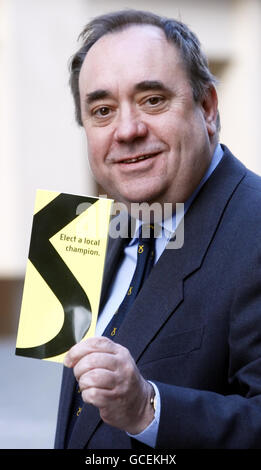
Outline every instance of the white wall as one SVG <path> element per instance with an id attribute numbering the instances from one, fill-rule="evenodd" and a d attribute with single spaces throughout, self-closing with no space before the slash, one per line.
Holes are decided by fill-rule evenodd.
<path id="1" fill-rule="evenodd" d="M 134 8 L 152 11 L 157 14 L 170 17 L 175 18 L 184 22 L 197 34 L 205 49 L 212 56 L 219 58 L 229 55 L 231 50 L 230 45 L 230 27 L 233 20 L 233 3 L 229 0 L 148 0 L 98 0 L 94 1 L 90 0 L 85 0 L 88 7 L 88 14 L 90 17 L 110 11 L 128 8 Z M 220 35 L 217 26 L 221 26 Z"/>
<path id="2" fill-rule="evenodd" d="M 82 131 L 75 125 L 73 103 L 68 84 L 68 60 L 77 47 L 76 40 L 86 18 L 86 2 L 82 0 L 73 1 L 69 0 L 1 0 L 2 28 L 0 48 L 1 82 L 1 113 L 0 122 L 1 136 L 0 140 L 1 176 L 0 190 L 1 206 L 0 257 L 0 274 L 7 276 L 23 275 L 27 256 L 35 193 L 36 188 L 59 190 L 57 191 L 93 194 L 93 184 L 89 175 L 85 146 L 85 141 Z"/>
<path id="3" fill-rule="evenodd" d="M 261 103 L 261 89 L 260 85 L 261 69 L 261 0 L 238 0 L 233 2 L 233 19 L 231 33 L 231 44 L 233 52 L 230 56 L 228 65 L 224 71 L 220 86 L 220 103 L 222 126 L 221 139 L 230 145 L 233 151 L 246 165 L 259 174 L 261 174 L 260 141 L 261 119 L 260 109 Z"/>

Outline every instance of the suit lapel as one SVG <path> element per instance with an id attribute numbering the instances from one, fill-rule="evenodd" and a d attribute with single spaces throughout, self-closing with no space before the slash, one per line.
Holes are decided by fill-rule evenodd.
<path id="1" fill-rule="evenodd" d="M 183 280 L 201 267 L 205 255 L 218 227 L 226 206 L 236 188 L 246 173 L 246 168 L 224 147 L 225 152 L 222 160 L 216 169 L 200 191 L 185 217 L 184 232 L 184 246 L 179 249 L 166 249 L 155 266 L 128 314 L 121 326 L 117 336 L 117 342 L 128 348 L 134 359 L 138 361 L 144 350 L 162 326 L 183 300 Z M 90 405 L 86 405 L 81 413 L 70 442 L 70 447 L 84 447 L 98 426 L 100 419 L 98 410 Z M 115 260 L 119 260 L 122 249 L 122 240 L 116 240 L 108 259 L 109 266 L 106 271 L 103 292 L 103 302 L 108 288 L 109 282 L 115 269 Z"/>

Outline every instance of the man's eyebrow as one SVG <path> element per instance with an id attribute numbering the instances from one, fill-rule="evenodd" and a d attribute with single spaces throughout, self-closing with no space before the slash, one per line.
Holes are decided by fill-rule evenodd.
<path id="1" fill-rule="evenodd" d="M 106 98 L 110 98 L 112 97 L 112 93 L 110 91 L 103 89 L 98 89 L 94 91 L 87 94 L 85 98 L 85 103 L 88 105 L 95 101 Z"/>
<path id="2" fill-rule="evenodd" d="M 140 82 L 135 85 L 135 90 L 138 91 L 157 90 L 165 91 L 166 92 L 170 94 L 171 93 L 171 89 L 166 86 L 162 81 L 158 80 L 145 80 Z"/>
<path id="3" fill-rule="evenodd" d="M 160 90 L 166 92 L 170 94 L 172 92 L 171 91 L 162 81 L 158 80 L 145 80 L 138 83 L 134 86 L 134 90 L 137 92 L 141 91 L 154 90 Z M 97 89 L 87 94 L 85 98 L 85 102 L 88 106 L 94 102 L 99 100 L 108 98 L 112 98 L 112 94 L 109 90 L 103 89 Z"/>

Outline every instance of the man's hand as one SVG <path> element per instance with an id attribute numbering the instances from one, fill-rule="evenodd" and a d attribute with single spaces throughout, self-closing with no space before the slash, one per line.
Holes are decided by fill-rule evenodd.
<path id="1" fill-rule="evenodd" d="M 99 337 L 95 338 L 90 338 L 73 346 L 67 354 L 64 363 L 66 367 L 73 367 L 75 376 L 82 394 L 83 401 L 91 404 L 99 408 L 101 418 L 106 423 L 110 425 L 121 429 L 132 434 L 137 434 L 143 431 L 152 421 L 154 417 L 153 409 L 150 403 L 150 397 L 152 393 L 152 386 L 141 375 L 132 357 L 127 349 L 105 337 Z"/>

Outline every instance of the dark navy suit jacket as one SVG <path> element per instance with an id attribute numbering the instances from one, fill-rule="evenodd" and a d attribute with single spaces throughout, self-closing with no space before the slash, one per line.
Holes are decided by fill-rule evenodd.
<path id="1" fill-rule="evenodd" d="M 209 179 L 202 188 L 185 216 L 185 240 L 182 249 L 166 249 L 155 266 L 119 331 L 116 341 L 129 349 L 144 377 L 157 383 L 161 399 L 161 414 L 156 448 L 170 449 L 197 448 L 261 448 L 261 178 L 249 171 L 225 148 L 224 157 Z M 125 433 L 102 422 L 97 409 L 91 405 L 85 405 L 69 442 L 69 448 L 114 449 L 147 448 Z M 62 385 L 55 446 L 63 449 L 74 381 L 71 369 L 65 369 Z M 103 301 L 122 250 L 122 242 L 120 238 L 111 244 L 108 254 L 104 280 Z"/>

